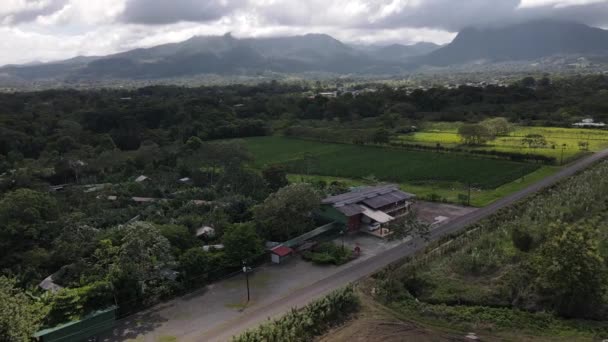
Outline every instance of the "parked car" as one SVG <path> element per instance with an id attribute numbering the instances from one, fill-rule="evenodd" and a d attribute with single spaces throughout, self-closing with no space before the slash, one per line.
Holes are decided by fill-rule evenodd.
<path id="1" fill-rule="evenodd" d="M 381 225 L 380 223 L 376 222 L 372 223 L 371 222 L 368 226 L 368 230 L 371 231 L 375 231 L 379 229 L 380 229 Z"/>

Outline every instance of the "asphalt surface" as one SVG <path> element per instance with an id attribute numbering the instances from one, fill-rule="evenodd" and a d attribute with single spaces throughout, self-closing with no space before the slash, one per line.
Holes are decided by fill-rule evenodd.
<path id="1" fill-rule="evenodd" d="M 190 334 L 182 337 L 184 341 L 229 341 L 231 337 L 257 325 L 270 318 L 276 317 L 287 312 L 292 308 L 301 307 L 314 300 L 336 289 L 370 275 L 391 264 L 412 255 L 421 250 L 429 243 L 449 234 L 457 233 L 472 224 L 495 213 L 499 210 L 575 174 L 600 160 L 608 157 L 608 149 L 578 160 L 556 173 L 524 189 L 503 198 L 489 205 L 454 220 L 433 230 L 430 235 L 429 242 L 419 239 L 400 245 L 354 266 L 332 275 L 327 278 L 293 292 L 287 296 L 270 304 L 248 311 L 236 319 L 224 323 L 210 330 Z"/>

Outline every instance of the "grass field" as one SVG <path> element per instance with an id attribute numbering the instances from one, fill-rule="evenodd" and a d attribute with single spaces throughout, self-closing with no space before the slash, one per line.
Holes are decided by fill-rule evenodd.
<path id="1" fill-rule="evenodd" d="M 542 166 L 537 170 L 513 181 L 502 185 L 494 189 L 485 189 L 473 188 L 471 192 L 471 200 L 470 205 L 476 207 L 482 207 L 510 194 L 523 189 L 532 184 L 540 180 L 557 172 L 560 168 L 555 166 Z M 463 195 L 468 194 L 468 185 L 457 182 L 399 182 L 401 188 L 405 191 L 416 194 L 418 198 L 427 199 L 433 197 L 437 197 L 444 201 L 454 203 L 459 203 L 459 195 Z M 304 182 L 312 183 L 322 181 L 328 183 L 335 181 L 341 182 L 349 187 L 353 187 L 369 185 L 374 183 L 364 179 L 355 179 L 349 178 L 317 175 L 289 174 L 288 178 L 291 183 Z"/>
<path id="2" fill-rule="evenodd" d="M 332 144 L 278 137 L 258 137 L 245 139 L 247 146 L 255 158 L 257 167 L 273 164 L 284 164 L 291 173 L 321 175 L 357 179 L 374 177 L 380 180 L 401 183 L 423 184 L 432 183 L 472 183 L 476 188 L 493 189 L 511 182 L 539 169 L 538 165 L 474 157 L 461 154 L 453 154 L 411 151 L 399 149 L 340 144 Z"/>
<path id="3" fill-rule="evenodd" d="M 509 136 L 499 137 L 492 141 L 488 142 L 486 146 L 476 147 L 466 147 L 473 149 L 534 154 L 552 157 L 561 163 L 562 147 L 565 143 L 563 154 L 565 163 L 586 153 L 579 148 L 579 142 L 589 142 L 589 151 L 593 152 L 608 148 L 608 130 L 546 127 L 525 127 L 517 126 Z M 399 136 L 396 140 L 402 142 L 434 146 L 438 143 L 445 147 L 457 147 L 461 146 L 461 139 L 457 133 L 460 123 L 437 123 L 428 125 L 420 132 Z M 522 138 L 530 134 L 539 134 L 544 136 L 549 144 L 544 148 L 530 148 L 522 144 Z"/>

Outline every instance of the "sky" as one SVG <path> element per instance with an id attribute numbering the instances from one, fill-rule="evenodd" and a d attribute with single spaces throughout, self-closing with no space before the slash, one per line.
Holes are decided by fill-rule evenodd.
<path id="1" fill-rule="evenodd" d="M 528 20 L 551 18 L 575 21 L 598 27 L 608 28 L 608 0 L 0 0 L 0 65 L 15 63 L 44 62 L 64 59 L 80 55 L 104 55 L 144 47 L 185 40 L 195 35 L 221 35 L 229 32 L 236 37 L 287 36 L 310 33 L 326 33 L 347 43 L 384 45 L 395 43 L 408 44 L 425 41 L 441 44 L 449 43 L 462 28 L 472 26 L 501 25 Z"/>

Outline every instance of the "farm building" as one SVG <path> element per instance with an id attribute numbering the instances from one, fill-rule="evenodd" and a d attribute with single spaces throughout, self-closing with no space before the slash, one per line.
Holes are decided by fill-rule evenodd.
<path id="1" fill-rule="evenodd" d="M 322 207 L 319 214 L 323 217 L 346 225 L 348 231 L 353 232 L 361 230 L 374 231 L 379 229 L 397 217 L 401 216 L 408 212 L 412 204 L 415 195 L 401 191 L 397 185 L 392 184 L 378 186 L 361 188 L 340 195 L 328 197 L 322 201 Z"/>
<path id="2" fill-rule="evenodd" d="M 602 128 L 606 127 L 606 124 L 602 122 L 596 122 L 592 119 L 590 118 L 586 118 L 588 119 L 584 119 L 580 122 L 576 123 L 573 124 L 573 126 L 585 128 Z"/>

